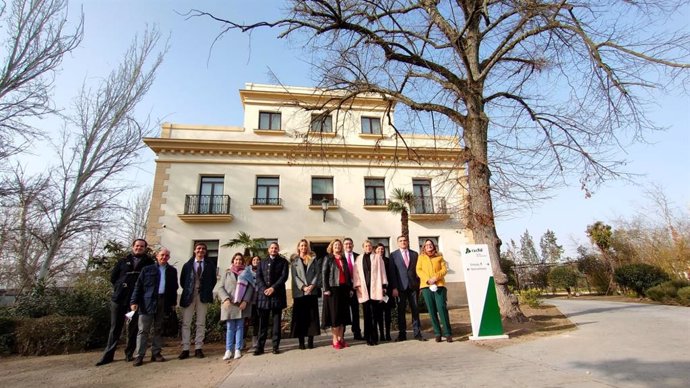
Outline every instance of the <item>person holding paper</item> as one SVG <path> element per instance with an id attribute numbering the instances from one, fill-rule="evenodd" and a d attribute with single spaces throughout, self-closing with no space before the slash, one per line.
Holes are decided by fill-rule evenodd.
<path id="1" fill-rule="evenodd" d="M 130 302 L 132 311 L 139 311 L 136 357 L 133 364 L 135 367 L 142 366 L 148 342 L 149 333 L 152 332 L 152 354 L 151 361 L 162 362 L 167 361 L 161 354 L 162 345 L 161 330 L 164 317 L 177 305 L 178 276 L 176 268 L 168 264 L 170 257 L 170 251 L 166 248 L 161 248 L 157 254 L 157 265 L 151 265 L 143 268 L 140 275 L 135 284 Z"/>
<path id="2" fill-rule="evenodd" d="M 447 273 L 447 266 L 442 254 L 438 252 L 436 246 L 432 240 L 428 239 L 424 241 L 423 252 L 419 255 L 416 267 L 416 272 L 420 279 L 420 284 L 423 298 L 428 309 L 435 335 L 436 342 L 441 342 L 442 338 L 441 324 L 443 327 L 443 334 L 446 338 L 447 342 L 453 342 L 450 325 L 448 312 L 446 304 L 447 294 L 444 278 Z"/>
<path id="3" fill-rule="evenodd" d="M 233 255 L 231 267 L 226 271 L 220 284 L 217 290 L 218 299 L 222 302 L 221 307 L 220 320 L 226 322 L 226 351 L 222 360 L 228 360 L 232 358 L 237 359 L 241 358 L 241 350 L 244 344 L 244 319 L 251 317 L 251 305 L 254 298 L 255 279 L 250 270 L 248 272 L 244 264 L 244 256 L 238 252 Z"/>

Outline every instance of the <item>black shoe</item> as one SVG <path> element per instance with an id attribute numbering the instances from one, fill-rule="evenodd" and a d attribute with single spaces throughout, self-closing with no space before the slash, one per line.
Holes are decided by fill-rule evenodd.
<path id="1" fill-rule="evenodd" d="M 393 341 L 398 342 L 402 342 L 407 340 L 406 337 L 402 336 L 399 336 Z"/>
<path id="2" fill-rule="evenodd" d="M 160 354 L 156 354 L 158 355 L 152 355 L 151 360 L 153 362 L 164 362 L 167 360 Z"/>
<path id="3" fill-rule="evenodd" d="M 356 334 L 353 336 L 353 340 L 361 341 L 364 340 L 364 339 L 361 334 Z"/>
<path id="4" fill-rule="evenodd" d="M 308 337 L 307 348 L 309 349 L 313 349 L 314 347 L 314 340 L 312 336 Z"/>
<path id="5" fill-rule="evenodd" d="M 390 335 L 391 334 L 389 334 L 385 336 L 386 341 L 388 342 L 392 341 L 392 339 Z"/>
<path id="6" fill-rule="evenodd" d="M 189 350 L 183 350 L 178 357 L 178 359 L 183 360 L 189 358 L 190 353 Z"/>
<path id="7" fill-rule="evenodd" d="M 436 336 L 435 338 L 435 342 L 441 342 L 442 339 L 441 336 Z"/>
<path id="8" fill-rule="evenodd" d="M 143 365 L 143 357 L 141 356 L 137 356 L 133 363 L 133 366 L 136 367 Z"/>
<path id="9" fill-rule="evenodd" d="M 258 356 L 264 354 L 264 350 L 257 347 L 253 353 L 254 356 Z"/>
<path id="10" fill-rule="evenodd" d="M 448 343 L 452 343 L 453 342 L 453 338 L 450 336 L 448 336 L 447 339 L 446 339 Z"/>
<path id="11" fill-rule="evenodd" d="M 272 351 L 273 354 L 280 354 L 280 350 L 278 348 L 274 348 Z"/>
<path id="12" fill-rule="evenodd" d="M 104 359 L 101 360 L 95 364 L 96 367 L 108 364 L 112 362 L 112 360 Z"/>
<path id="13" fill-rule="evenodd" d="M 415 336 L 415 339 L 419 341 L 422 341 L 423 342 L 428 340 L 421 335 L 417 335 L 419 336 Z"/>
<path id="14" fill-rule="evenodd" d="M 302 350 L 306 350 L 306 347 L 304 343 L 300 343 L 299 345 L 299 349 Z"/>
<path id="15" fill-rule="evenodd" d="M 194 356 L 197 358 L 201 359 L 205 357 L 204 353 L 203 353 L 202 349 L 196 349 L 195 352 Z"/>
<path id="16" fill-rule="evenodd" d="M 125 361 L 128 362 L 132 362 L 134 359 L 133 354 L 126 353 L 125 356 Z"/>

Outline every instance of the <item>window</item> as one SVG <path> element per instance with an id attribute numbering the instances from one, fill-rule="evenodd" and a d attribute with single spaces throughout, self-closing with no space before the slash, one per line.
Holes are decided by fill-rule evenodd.
<path id="1" fill-rule="evenodd" d="M 332 115 L 316 114 L 312 114 L 311 119 L 311 126 L 310 130 L 313 132 L 328 133 L 333 133 L 332 120 Z"/>
<path id="2" fill-rule="evenodd" d="M 376 246 L 380 243 L 384 245 L 385 249 L 385 256 L 388 257 L 390 256 L 390 252 L 389 245 L 390 238 L 388 237 L 369 237 L 368 240 L 370 240 L 375 250 Z"/>
<path id="3" fill-rule="evenodd" d="M 279 190 L 279 177 L 256 177 L 256 196 L 253 201 L 254 205 L 280 205 Z"/>
<path id="4" fill-rule="evenodd" d="M 384 178 L 364 178 L 365 192 L 365 205 L 386 205 L 385 190 L 385 183 Z"/>
<path id="5" fill-rule="evenodd" d="M 281 113 L 277 112 L 259 112 L 259 129 L 268 130 L 281 130 Z"/>
<path id="6" fill-rule="evenodd" d="M 199 194 L 197 204 L 198 202 L 198 214 L 225 214 L 225 205 L 224 201 L 225 197 L 223 194 L 224 177 L 220 176 L 202 176 L 201 178 Z"/>
<path id="7" fill-rule="evenodd" d="M 422 179 L 413 179 L 413 183 L 414 205 L 411 212 L 418 214 L 430 214 L 434 213 L 433 208 L 433 199 L 432 197 L 430 180 Z"/>
<path id="8" fill-rule="evenodd" d="M 437 236 L 420 236 L 418 239 L 418 243 L 419 251 L 420 253 L 424 252 L 423 245 L 424 243 L 427 239 L 433 241 L 438 251 L 440 252 L 439 243 L 439 237 Z"/>
<path id="9" fill-rule="evenodd" d="M 381 123 L 380 118 L 370 117 L 362 117 L 361 122 L 362 134 L 381 134 Z"/>
<path id="10" fill-rule="evenodd" d="M 331 204 L 334 204 L 333 177 L 312 177 L 312 186 L 311 205 L 320 205 L 323 198 L 328 199 Z"/>
<path id="11" fill-rule="evenodd" d="M 212 261 L 216 264 L 216 274 L 218 274 L 218 268 L 217 266 L 219 254 L 219 240 L 194 240 L 192 246 L 193 247 L 198 243 L 204 243 L 207 247 L 207 251 L 206 258 L 209 262 Z"/>

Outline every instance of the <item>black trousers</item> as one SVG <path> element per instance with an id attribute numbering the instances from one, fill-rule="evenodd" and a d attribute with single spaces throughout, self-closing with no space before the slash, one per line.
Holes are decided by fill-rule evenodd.
<path id="1" fill-rule="evenodd" d="M 111 301 L 110 309 L 111 311 L 111 321 L 108 341 L 101 359 L 103 361 L 112 361 L 118 344 L 118 342 L 125 324 L 125 314 L 130 311 L 129 305 L 120 305 Z M 138 328 L 138 312 L 136 312 L 128 324 L 127 333 L 127 341 L 125 351 L 125 355 L 132 357 L 136 348 Z"/>
<path id="2" fill-rule="evenodd" d="M 364 338 L 368 344 L 377 344 L 379 341 L 379 337 L 377 329 L 378 323 L 380 319 L 381 315 L 381 302 L 369 300 L 369 301 L 363 303 L 364 327 Z"/>
<path id="3" fill-rule="evenodd" d="M 350 297 L 349 304 L 352 322 L 351 326 L 351 330 L 355 338 L 356 337 L 362 337 L 362 331 L 360 325 L 359 302 L 356 293 L 352 293 L 354 294 Z"/>
<path id="4" fill-rule="evenodd" d="M 409 304 L 412 316 L 412 321 L 413 331 L 415 338 L 421 336 L 420 320 L 418 304 L 418 298 L 419 294 L 418 290 L 407 289 L 407 290 L 399 290 L 399 297 L 397 305 L 397 315 L 399 332 L 399 336 L 406 339 L 406 332 L 407 328 L 406 319 L 406 309 L 408 304 Z"/>
<path id="5" fill-rule="evenodd" d="M 272 343 L 273 349 L 278 349 L 280 344 L 281 336 L 281 325 L 282 309 L 277 308 L 275 309 L 258 309 L 259 323 L 259 331 L 257 348 L 263 350 L 267 339 L 269 322 L 269 318 L 272 314 Z"/>

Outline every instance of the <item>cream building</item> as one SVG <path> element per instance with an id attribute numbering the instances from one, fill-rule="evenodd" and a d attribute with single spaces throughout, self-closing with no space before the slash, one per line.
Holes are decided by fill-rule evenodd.
<path id="1" fill-rule="evenodd" d="M 148 138 L 144 141 L 157 155 L 147 240 L 153 245 L 167 246 L 172 252 L 172 263 L 179 268 L 192 254 L 193 244 L 197 241 L 207 242 L 211 256 L 218 256 L 219 271 L 227 268 L 232 254 L 243 249 L 220 247 L 242 231 L 251 236 L 279 242 L 282 251 L 286 256 L 294 252 L 298 241 L 303 238 L 310 240 L 315 251 L 322 254 L 332 238 L 352 237 L 356 251 L 361 251 L 361 242 L 366 239 L 383 243 L 389 251 L 397 249 L 396 239 L 401 230 L 400 216 L 387 212 L 386 205 L 395 187 L 411 191 L 416 197 L 409 223 L 411 247 L 417 251 L 425 238 L 434 238 L 449 264 L 449 303 L 464 304 L 466 300 L 460 258 L 460 245 L 472 242 L 470 232 L 465 230 L 460 216 L 463 200 L 464 168 L 456 164 L 460 154 L 457 138 L 414 135 L 396 136 L 393 117 L 395 106 L 380 96 L 359 96 L 342 103 L 343 93 L 325 92 L 310 88 L 247 84 L 240 94 L 244 109 L 244 121 L 242 127 L 163 124 L 160 138 Z"/>

